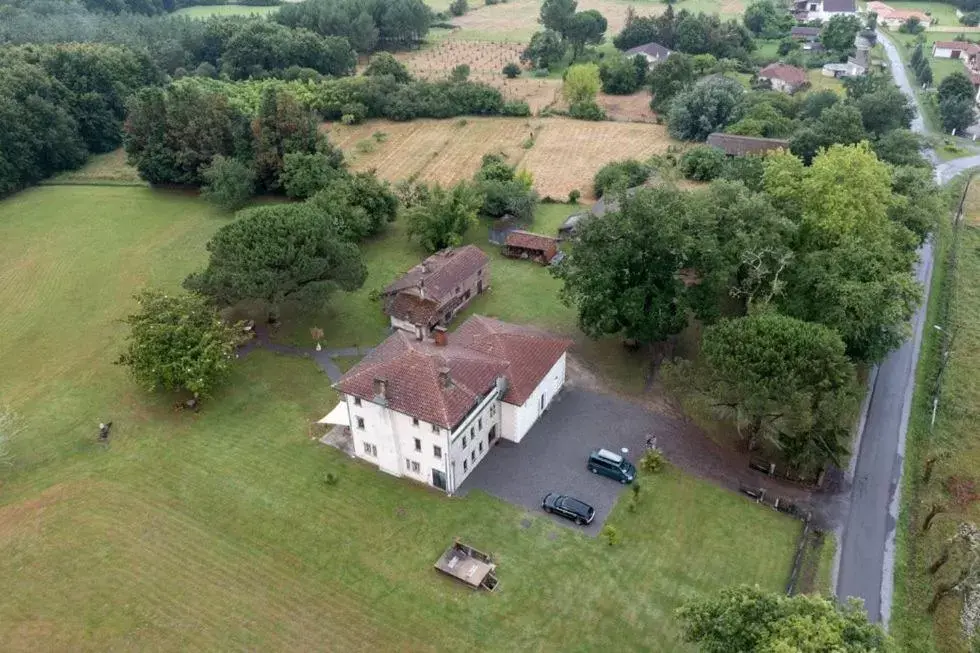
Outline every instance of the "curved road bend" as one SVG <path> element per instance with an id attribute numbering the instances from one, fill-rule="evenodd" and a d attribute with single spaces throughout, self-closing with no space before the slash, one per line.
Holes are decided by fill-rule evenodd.
<path id="1" fill-rule="evenodd" d="M 911 320 L 912 337 L 880 363 L 873 375 L 864 423 L 857 440 L 857 452 L 849 472 L 852 487 L 849 508 L 838 528 L 839 553 L 835 574 L 836 595 L 843 600 L 852 595 L 863 599 L 871 619 L 888 624 L 892 602 L 896 529 L 900 499 L 900 487 L 909 414 L 933 264 L 933 249 L 931 241 L 920 248 L 916 276 L 923 289 L 923 301 Z M 879 40 L 884 46 L 898 86 L 915 101 L 903 63 L 894 45 L 879 33 Z M 936 165 L 936 180 L 944 184 L 961 172 L 980 165 L 980 155 Z M 924 120 L 918 115 L 911 126 L 914 131 L 925 134 Z"/>

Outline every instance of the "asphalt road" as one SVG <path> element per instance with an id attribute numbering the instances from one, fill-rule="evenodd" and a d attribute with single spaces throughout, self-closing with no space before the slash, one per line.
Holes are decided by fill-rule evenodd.
<path id="1" fill-rule="evenodd" d="M 852 487 L 848 513 L 844 517 L 838 532 L 839 552 L 836 573 L 836 594 L 842 600 L 852 596 L 863 598 L 870 617 L 888 626 L 892 603 L 895 555 L 895 533 L 900 502 L 900 487 L 909 414 L 933 264 L 933 246 L 928 241 L 920 250 L 916 276 L 923 289 L 922 303 L 911 320 L 911 337 L 880 364 L 874 374 L 863 427 L 858 437 L 857 454 L 852 463 Z M 879 35 L 888 57 L 898 86 L 915 100 L 904 65 L 894 45 Z M 936 180 L 945 183 L 961 172 L 980 165 L 980 155 L 936 165 Z M 911 124 L 914 131 L 925 133 L 925 125 L 920 115 Z"/>

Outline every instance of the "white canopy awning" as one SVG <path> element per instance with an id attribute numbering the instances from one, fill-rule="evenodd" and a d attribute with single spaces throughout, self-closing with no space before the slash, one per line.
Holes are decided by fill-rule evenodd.
<path id="1" fill-rule="evenodd" d="M 350 427 L 349 413 L 345 402 L 341 402 L 336 406 L 324 417 L 316 422 L 319 424 L 329 424 L 346 426 Z"/>

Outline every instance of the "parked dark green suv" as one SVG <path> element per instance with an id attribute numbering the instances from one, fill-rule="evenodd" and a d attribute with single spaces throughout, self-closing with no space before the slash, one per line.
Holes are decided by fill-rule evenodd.
<path id="1" fill-rule="evenodd" d="M 592 473 L 603 475 L 618 481 L 623 484 L 631 483 L 635 479 L 636 471 L 634 465 L 620 455 L 604 449 L 597 449 L 590 453 L 587 466 Z"/>

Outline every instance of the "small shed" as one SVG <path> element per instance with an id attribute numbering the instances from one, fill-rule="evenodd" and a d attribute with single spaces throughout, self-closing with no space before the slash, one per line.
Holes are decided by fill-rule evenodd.
<path id="1" fill-rule="evenodd" d="M 492 592 L 497 586 L 498 581 L 495 575 L 496 566 L 489 555 L 460 542 L 457 538 L 453 544 L 437 561 L 434 566 L 437 570 L 458 580 L 475 589 L 485 589 Z"/>
<path id="2" fill-rule="evenodd" d="M 721 149 L 730 156 L 763 155 L 776 150 L 782 149 L 789 150 L 789 140 L 745 136 L 716 132 L 709 135 L 707 139 L 707 145 Z"/>
<path id="3" fill-rule="evenodd" d="M 507 234 L 505 244 L 502 250 L 503 255 L 512 258 L 518 258 L 534 261 L 547 266 L 558 253 L 558 242 L 556 238 L 521 230 L 515 230 Z"/>

